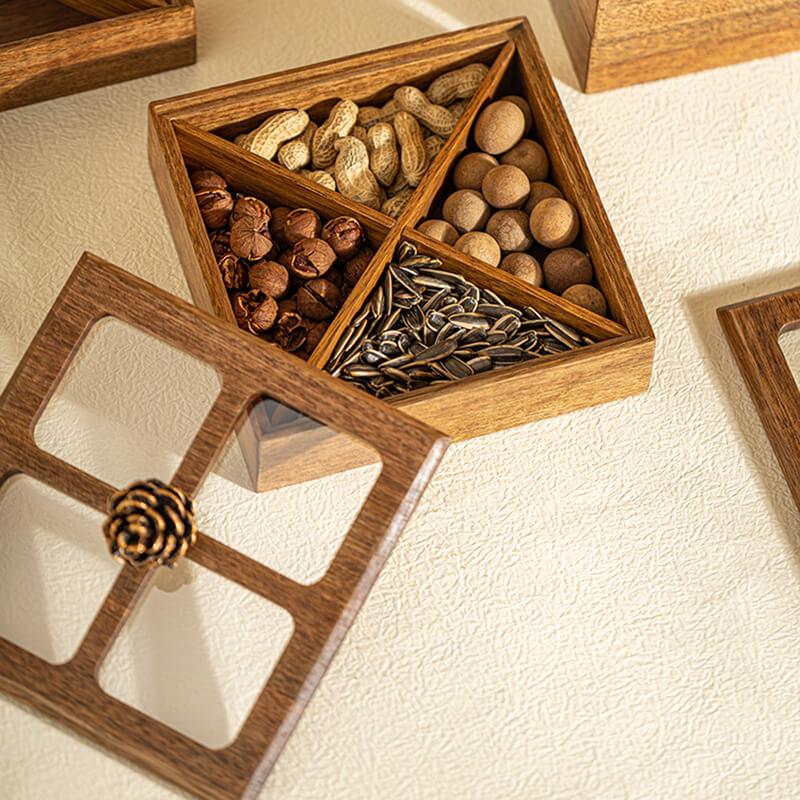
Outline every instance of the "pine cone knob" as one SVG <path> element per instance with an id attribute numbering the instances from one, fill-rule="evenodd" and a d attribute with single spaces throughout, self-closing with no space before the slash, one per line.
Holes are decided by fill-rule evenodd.
<path id="1" fill-rule="evenodd" d="M 135 483 L 114 494 L 109 501 L 109 514 L 103 525 L 103 531 L 112 556 L 118 562 L 141 568 L 149 568 L 160 565 L 174 566 L 184 555 L 197 538 L 197 530 L 193 515 L 194 509 L 193 500 L 180 490 L 155 479 Z"/>

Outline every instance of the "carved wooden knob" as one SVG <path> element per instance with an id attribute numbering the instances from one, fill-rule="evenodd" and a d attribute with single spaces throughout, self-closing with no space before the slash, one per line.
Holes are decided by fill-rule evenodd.
<path id="1" fill-rule="evenodd" d="M 109 503 L 109 515 L 103 525 L 103 531 L 112 556 L 115 560 L 138 568 L 147 569 L 161 565 L 172 567 L 184 556 L 197 537 L 197 530 L 193 515 L 194 507 L 193 500 L 180 490 L 155 479 L 135 483 L 111 496 Z"/>

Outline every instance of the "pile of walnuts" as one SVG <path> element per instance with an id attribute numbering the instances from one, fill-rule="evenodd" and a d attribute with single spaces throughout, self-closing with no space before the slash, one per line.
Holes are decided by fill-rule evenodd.
<path id="1" fill-rule="evenodd" d="M 232 194 L 224 178 L 212 170 L 200 169 L 192 173 L 191 180 L 202 217 L 210 236 L 211 245 L 238 324 L 242 328 L 303 358 L 308 358 L 321 339 L 328 325 L 371 260 L 373 253 L 365 244 L 365 237 L 360 223 L 352 217 L 340 216 L 324 222 L 316 212 L 307 208 L 270 207 L 259 198 Z"/>

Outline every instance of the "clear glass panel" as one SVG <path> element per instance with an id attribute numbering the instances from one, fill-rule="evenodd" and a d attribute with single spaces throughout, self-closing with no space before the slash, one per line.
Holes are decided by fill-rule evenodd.
<path id="1" fill-rule="evenodd" d="M 162 568 L 165 575 L 157 575 L 113 646 L 101 668 L 99 682 L 104 691 L 210 748 L 222 748 L 234 740 L 290 638 L 294 627 L 290 613 L 238 585 L 185 559 L 173 571 L 179 579 L 165 590 L 159 587 L 170 571 Z"/>
<path id="2" fill-rule="evenodd" d="M 201 531 L 298 582 L 309 585 L 323 576 L 382 470 L 379 455 L 366 445 L 265 397 L 252 406 L 239 427 L 238 442 L 234 437 L 196 497 L 196 520 Z M 253 491 L 254 479 L 260 493 Z"/>
<path id="3" fill-rule="evenodd" d="M 40 448 L 113 485 L 121 487 L 138 480 L 156 477 L 169 482 L 219 392 L 220 380 L 214 368 L 115 318 L 104 318 L 92 328 L 36 426 L 33 437 Z"/>
<path id="4" fill-rule="evenodd" d="M 800 386 L 800 328 L 781 333 L 779 340 L 779 345 L 788 364 L 796 383 Z"/>
<path id="5" fill-rule="evenodd" d="M 25 475 L 15 475 L 0 487 L 0 636 L 53 663 L 66 662 L 73 656 L 121 568 L 109 555 L 102 532 L 104 515 Z"/>

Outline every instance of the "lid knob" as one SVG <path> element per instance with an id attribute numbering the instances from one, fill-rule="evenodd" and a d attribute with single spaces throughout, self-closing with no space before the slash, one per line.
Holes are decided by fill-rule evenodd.
<path id="1" fill-rule="evenodd" d="M 103 531 L 112 556 L 116 561 L 143 569 L 164 565 L 173 567 L 196 541 L 197 529 L 194 519 L 194 503 L 183 491 L 156 479 L 135 483 L 111 496 L 109 503 L 108 516 L 103 525 Z"/>

